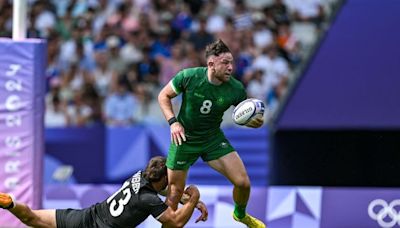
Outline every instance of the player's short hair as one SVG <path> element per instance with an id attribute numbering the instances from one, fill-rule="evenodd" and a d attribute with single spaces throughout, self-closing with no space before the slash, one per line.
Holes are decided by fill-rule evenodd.
<path id="1" fill-rule="evenodd" d="M 150 182 L 156 182 L 162 180 L 160 179 L 164 177 L 167 175 L 166 158 L 161 156 L 156 156 L 152 158 L 151 158 L 144 172 L 144 178 L 145 178 Z"/>
<path id="2" fill-rule="evenodd" d="M 207 46 L 205 51 L 205 55 L 206 59 L 211 56 L 218 56 L 223 53 L 231 53 L 231 52 L 227 45 L 220 39 L 218 39 L 218 40 L 208 45 Z"/>

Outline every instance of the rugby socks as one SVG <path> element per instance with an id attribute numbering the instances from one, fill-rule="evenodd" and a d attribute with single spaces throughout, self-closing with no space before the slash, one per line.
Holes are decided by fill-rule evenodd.
<path id="1" fill-rule="evenodd" d="M 235 202 L 234 214 L 236 218 L 241 219 L 245 217 L 246 213 L 246 206 L 248 205 L 237 205 Z"/>

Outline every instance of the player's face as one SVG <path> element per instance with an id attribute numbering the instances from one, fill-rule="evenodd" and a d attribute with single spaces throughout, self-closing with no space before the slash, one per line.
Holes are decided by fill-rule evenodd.
<path id="1" fill-rule="evenodd" d="M 231 53 L 223 53 L 218 56 L 215 56 L 213 68 L 214 77 L 218 80 L 222 82 L 228 82 L 230 78 L 233 71 L 233 57 Z"/>
<path id="2" fill-rule="evenodd" d="M 162 179 L 164 180 L 163 184 L 163 190 L 166 190 L 168 186 L 168 176 L 164 176 L 166 177 Z"/>

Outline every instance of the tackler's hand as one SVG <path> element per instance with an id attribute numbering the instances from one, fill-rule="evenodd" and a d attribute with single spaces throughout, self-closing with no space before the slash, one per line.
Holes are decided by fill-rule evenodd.
<path id="1" fill-rule="evenodd" d="M 184 193 L 190 196 L 189 200 L 192 200 L 192 198 L 197 198 L 196 203 L 200 197 L 200 193 L 198 189 L 195 185 L 191 185 L 189 186 L 185 189 Z"/>
<path id="2" fill-rule="evenodd" d="M 262 126 L 264 122 L 264 119 L 262 114 L 258 114 L 252 118 L 246 125 L 248 127 L 254 128 L 258 128 Z"/>
<path id="3" fill-rule="evenodd" d="M 205 222 L 208 218 L 208 210 L 206 206 L 203 202 L 199 200 L 198 205 L 197 203 L 196 207 L 201 213 L 201 215 L 196 219 L 195 223 L 199 223 L 197 222 L 201 221 Z"/>

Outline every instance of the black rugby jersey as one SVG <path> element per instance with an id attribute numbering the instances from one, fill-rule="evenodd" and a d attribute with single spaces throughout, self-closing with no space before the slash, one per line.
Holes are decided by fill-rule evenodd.
<path id="1" fill-rule="evenodd" d="M 151 185 L 143 176 L 142 172 L 139 171 L 126 181 L 125 181 L 121 188 L 112 195 L 106 200 L 91 207 L 92 215 L 95 222 L 99 227 L 121 228 L 132 227 L 136 227 L 146 219 L 150 215 L 157 219 L 168 207 L 161 199 Z"/>

